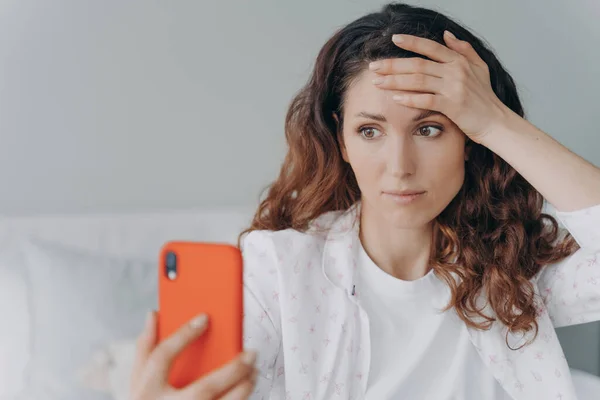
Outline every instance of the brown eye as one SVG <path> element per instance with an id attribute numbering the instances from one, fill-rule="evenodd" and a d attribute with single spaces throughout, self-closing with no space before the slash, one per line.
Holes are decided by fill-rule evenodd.
<path id="1" fill-rule="evenodd" d="M 436 137 L 440 135 L 443 131 L 443 128 L 437 127 L 438 126 L 433 126 L 429 125 L 431 126 L 424 126 L 419 128 L 418 130 L 420 135 L 418 136 L 429 137 Z M 439 132 L 437 133 L 434 131 L 431 130 L 436 130 Z"/>
<path id="2" fill-rule="evenodd" d="M 378 133 L 380 134 L 380 132 L 376 129 L 372 127 L 365 127 L 359 129 L 359 133 L 360 133 L 362 137 L 368 140 L 373 139 L 377 137 Z"/>

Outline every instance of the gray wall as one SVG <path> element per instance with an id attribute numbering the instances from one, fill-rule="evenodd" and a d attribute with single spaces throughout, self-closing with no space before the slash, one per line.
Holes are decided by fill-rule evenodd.
<path id="1" fill-rule="evenodd" d="M 368 11 L 375 10 L 385 2 L 350 0 L 158 1 L 0 0 L 0 186 L 0 214 L 76 213 L 212 206 L 250 206 L 256 203 L 261 189 L 275 176 L 284 154 L 283 117 L 291 97 L 306 79 L 317 51 L 333 30 Z M 600 53 L 596 50 L 600 41 L 600 3 L 596 0 L 561 1 L 557 0 L 447 0 L 420 2 L 458 18 L 490 42 L 518 83 L 530 120 L 585 158 L 600 166 L 600 126 L 597 119 L 598 107 Z M 590 324 L 559 331 L 571 364 L 600 375 L 600 325 Z"/>

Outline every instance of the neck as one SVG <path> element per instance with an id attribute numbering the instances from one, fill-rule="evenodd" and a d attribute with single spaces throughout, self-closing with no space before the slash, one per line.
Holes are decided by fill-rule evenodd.
<path id="1" fill-rule="evenodd" d="M 364 249 L 377 266 L 387 273 L 399 279 L 410 281 L 423 277 L 430 269 L 429 261 L 432 242 L 432 223 L 423 226 L 406 228 L 395 227 L 373 210 L 362 208 L 360 218 L 360 239 Z"/>

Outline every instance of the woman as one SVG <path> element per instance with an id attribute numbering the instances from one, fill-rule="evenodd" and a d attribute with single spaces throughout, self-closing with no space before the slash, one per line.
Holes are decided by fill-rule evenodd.
<path id="1" fill-rule="evenodd" d="M 172 356 L 206 328 L 206 319 L 155 348 L 153 318 L 141 338 L 133 386 L 136 400 L 156 399 L 162 392 L 171 394 L 173 399 L 251 398 L 260 399 L 575 399 L 569 370 L 553 327 L 600 320 L 600 170 L 577 156 L 526 120 L 513 80 L 483 42 L 460 25 L 437 12 L 401 4 L 392 4 L 353 22 L 336 33 L 319 52 L 311 79 L 293 101 L 285 121 L 289 151 L 279 176 L 259 208 L 249 229 L 241 236 L 245 262 L 245 348 L 256 349 L 187 388 L 176 391 L 164 386 L 164 373 Z M 542 212 L 544 198 L 553 205 L 568 232 L 558 230 L 557 220 Z"/>

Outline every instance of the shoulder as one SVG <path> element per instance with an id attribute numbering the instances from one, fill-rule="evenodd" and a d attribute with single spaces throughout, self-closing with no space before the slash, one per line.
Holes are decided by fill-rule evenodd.
<path id="1" fill-rule="evenodd" d="M 331 211 L 323 214 L 311 221 L 306 231 L 300 231 L 293 229 L 286 229 L 277 231 L 267 230 L 254 230 L 243 236 L 240 245 L 244 261 L 244 269 L 248 277 L 260 276 L 264 279 L 268 278 L 272 282 L 272 278 L 282 272 L 288 271 L 297 261 L 320 256 L 329 233 L 336 220 L 343 213 L 339 211 Z"/>
<path id="2" fill-rule="evenodd" d="M 304 243 L 325 241 L 328 233 L 336 220 L 343 214 L 343 211 L 331 211 L 322 214 L 310 222 L 307 231 L 301 231 L 291 228 L 277 231 L 267 230 L 253 230 L 241 239 L 241 248 L 244 253 L 251 255 L 255 253 L 262 254 L 271 253 L 275 255 L 282 252 L 287 254 L 295 248 Z"/>

